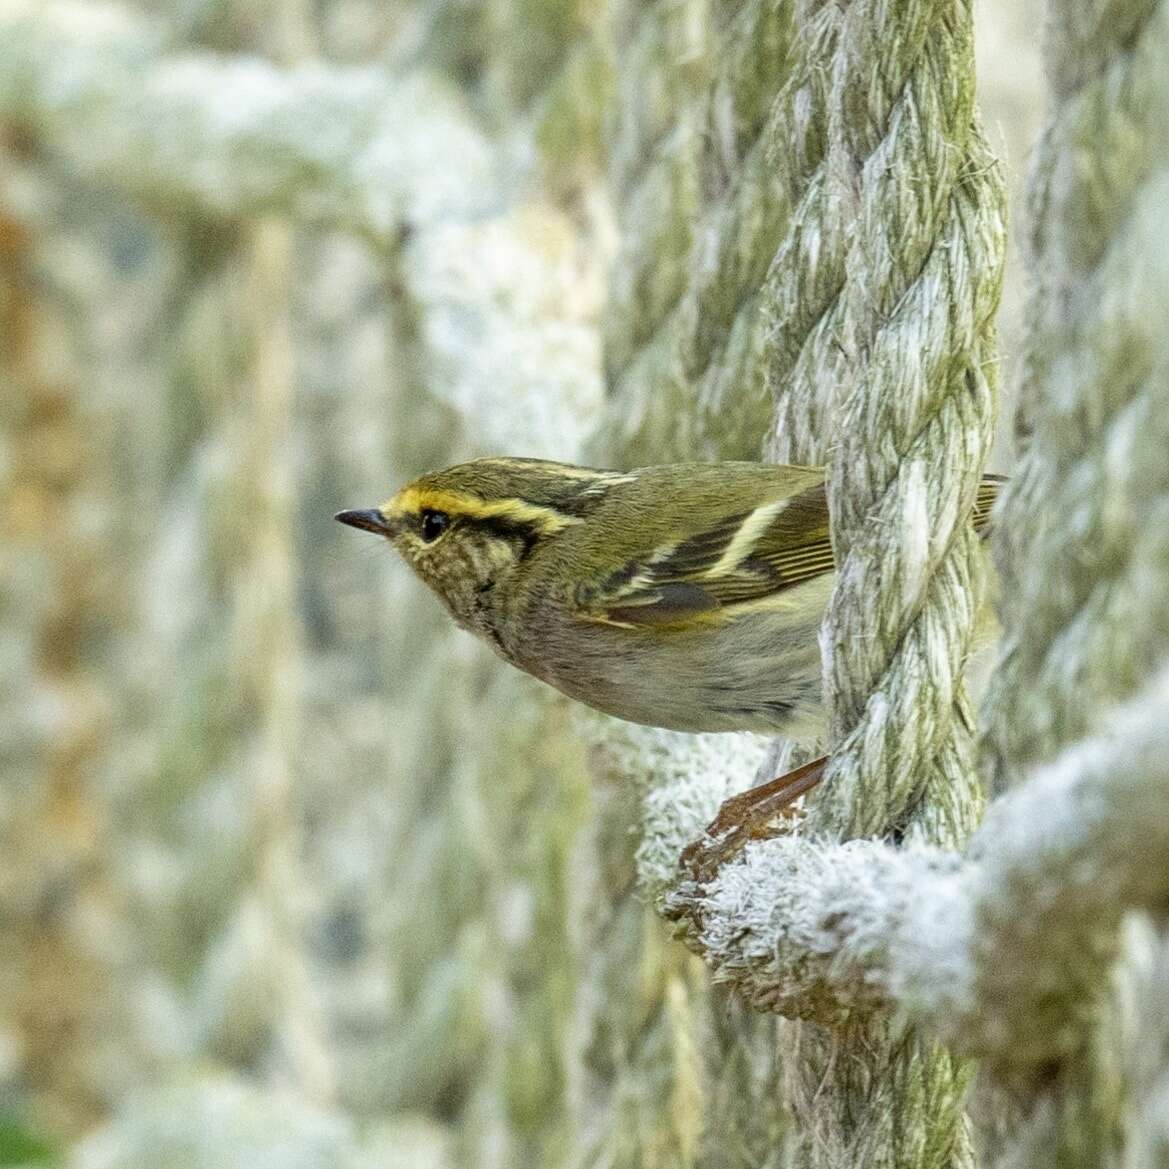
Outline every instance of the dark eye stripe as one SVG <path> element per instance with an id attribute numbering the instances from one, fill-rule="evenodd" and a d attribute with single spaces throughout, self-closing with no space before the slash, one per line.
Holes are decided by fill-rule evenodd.
<path id="1" fill-rule="evenodd" d="M 518 557 L 523 560 L 530 554 L 539 539 L 539 532 L 531 525 L 500 517 L 478 518 L 467 522 L 476 529 L 498 539 L 521 544 Z"/>

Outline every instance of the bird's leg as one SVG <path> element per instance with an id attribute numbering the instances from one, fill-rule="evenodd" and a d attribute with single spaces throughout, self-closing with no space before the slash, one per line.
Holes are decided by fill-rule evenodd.
<path id="1" fill-rule="evenodd" d="M 797 813 L 791 806 L 795 800 L 817 785 L 823 777 L 828 758 L 823 756 L 765 783 L 752 788 L 723 802 L 716 817 L 707 827 L 702 838 L 689 845 L 682 853 L 681 860 L 696 881 L 710 880 L 723 863 L 742 849 L 748 842 L 775 836 L 777 819 L 793 819 Z"/>

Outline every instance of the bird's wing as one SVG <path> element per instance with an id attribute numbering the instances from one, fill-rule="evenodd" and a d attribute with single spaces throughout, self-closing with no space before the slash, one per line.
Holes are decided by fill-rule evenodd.
<path id="1" fill-rule="evenodd" d="M 648 552 L 588 590 L 578 599 L 584 614 L 596 620 L 625 625 L 667 625 L 689 620 L 698 614 L 778 596 L 791 587 L 833 570 L 825 490 L 822 482 L 793 496 L 770 499 L 747 511 L 734 510 L 689 537 Z"/>
<path id="2" fill-rule="evenodd" d="M 606 623 L 628 626 L 666 626 L 686 622 L 718 610 L 781 602 L 789 589 L 834 571 L 835 565 L 829 532 L 829 514 L 823 481 L 794 495 L 766 501 L 747 511 L 734 511 L 687 538 L 634 559 L 600 583 L 584 589 L 577 599 L 581 616 Z M 991 507 L 1004 479 L 988 476 L 980 485 L 972 518 L 976 532 L 987 533 Z"/>

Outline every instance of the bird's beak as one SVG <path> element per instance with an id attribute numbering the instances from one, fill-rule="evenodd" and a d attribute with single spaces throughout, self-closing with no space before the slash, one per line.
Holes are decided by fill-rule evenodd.
<path id="1" fill-rule="evenodd" d="M 394 526 L 381 510 L 375 508 L 366 510 L 351 510 L 341 511 L 335 514 L 334 518 L 341 523 L 387 537 L 392 537 L 395 532 Z"/>

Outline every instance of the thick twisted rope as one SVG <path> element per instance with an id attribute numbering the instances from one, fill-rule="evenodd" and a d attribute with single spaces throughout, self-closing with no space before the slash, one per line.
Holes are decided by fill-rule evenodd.
<path id="1" fill-rule="evenodd" d="M 686 9 L 672 4 L 615 4 L 621 48 L 616 123 L 609 170 L 624 244 L 611 271 L 605 349 L 613 405 L 593 445 L 599 459 L 633 463 L 685 458 L 753 457 L 770 410 L 765 372 L 770 356 L 768 316 L 763 312 L 768 266 L 804 185 L 803 172 L 774 166 L 774 143 L 784 130 L 782 81 L 793 32 L 790 6 L 745 0 L 723 30 L 700 36 Z"/>
<path id="2" fill-rule="evenodd" d="M 830 449 L 830 488 L 839 571 L 823 642 L 833 756 L 823 794 L 813 805 L 808 827 L 835 836 L 883 833 L 904 825 L 918 838 L 952 845 L 973 828 L 979 807 L 961 677 L 970 644 L 979 579 L 977 543 L 966 521 L 990 440 L 994 407 L 988 375 L 1003 253 L 1002 192 L 974 119 L 970 14 L 966 5 L 906 3 L 897 5 L 807 5 L 802 24 L 810 30 L 802 70 L 794 80 L 807 114 L 797 126 L 821 127 L 826 150 L 773 267 L 776 415 L 768 455 L 782 461 L 820 461 Z M 969 1164 L 971 1153 L 961 1103 L 967 1074 L 950 1056 L 878 1017 L 831 1032 L 802 1025 L 792 1036 L 790 1090 L 809 1165 Z M 794 142 L 793 156 L 806 154 L 805 142 Z"/>
<path id="3" fill-rule="evenodd" d="M 800 161 L 811 152 L 821 157 L 768 278 L 774 320 L 776 417 L 767 454 L 778 461 L 821 462 L 835 440 L 832 487 L 841 566 L 827 653 L 834 739 L 848 742 L 836 752 L 824 824 L 850 833 L 882 831 L 901 819 L 933 773 L 937 799 L 926 813 L 951 840 L 970 828 L 977 809 L 968 799 L 969 749 L 943 743 L 968 723 L 960 682 L 977 586 L 977 554 L 964 522 L 987 444 L 993 409 L 984 368 L 994 355 L 990 324 L 997 301 L 1002 247 L 1001 195 L 980 137 L 973 130 L 969 69 L 939 70 L 938 61 L 970 59 L 969 27 L 922 4 L 903 6 L 882 33 L 900 49 L 872 93 L 863 88 L 883 34 L 868 27 L 862 6 L 846 17 L 836 5 L 810 6 L 802 16 L 805 56 L 790 84 L 805 117 L 792 119 L 791 155 Z M 890 776 L 886 790 L 857 792 L 863 774 Z M 854 128 L 850 124 L 860 85 L 866 108 Z M 836 54 L 833 72 L 822 68 L 823 53 Z"/>
<path id="4" fill-rule="evenodd" d="M 817 0 L 803 0 L 797 20 L 801 30 L 800 53 L 776 109 L 777 135 L 771 151 L 774 168 L 804 178 L 789 226 L 768 273 L 766 306 L 769 315 L 771 356 L 767 379 L 774 405 L 771 430 L 765 445 L 765 457 L 777 463 L 826 465 L 833 432 L 834 391 L 841 375 L 836 366 L 844 354 L 845 289 L 850 238 L 849 209 L 833 181 L 829 145 L 834 76 L 829 64 L 838 52 L 844 18 L 842 6 Z"/>
<path id="5" fill-rule="evenodd" d="M 993 315 L 999 291 L 1003 242 L 1002 191 L 974 121 L 969 13 L 961 6 L 907 3 L 891 18 L 880 6 L 851 8 L 839 54 L 833 121 L 834 179 L 853 207 L 844 332 L 845 355 L 824 372 L 841 378 L 829 483 L 839 572 L 825 628 L 826 691 L 834 756 L 813 826 L 846 835 L 883 833 L 904 822 L 927 787 L 931 795 L 915 817 L 917 832 L 938 842 L 952 843 L 971 829 L 977 814 L 961 677 L 969 646 L 979 571 L 976 542 L 967 520 L 990 441 L 994 405 L 986 371 L 993 358 Z M 895 40 L 909 55 L 861 102 L 862 80 Z"/>
<path id="6" fill-rule="evenodd" d="M 1164 439 L 1169 393 L 1164 334 L 1167 307 L 1165 252 L 1155 224 L 1165 213 L 1169 138 L 1169 88 L 1164 77 L 1167 7 L 1152 0 L 1134 0 L 1110 7 L 1110 17 L 1095 34 L 1096 4 L 1071 5 L 1054 27 L 1062 38 L 1050 46 L 1059 106 L 1037 156 L 1033 180 L 1030 243 L 1036 275 L 1022 430 L 1031 435 L 1029 450 L 1008 490 L 1005 508 L 1012 519 L 998 553 L 1005 596 L 1003 653 L 987 705 L 986 766 L 996 786 L 1095 726 L 1109 704 L 1139 686 L 1169 644 L 1169 596 L 1161 578 L 1169 537 L 1164 508 L 1169 471 Z M 1085 140 L 1093 143 L 1090 161 L 1079 155 Z"/>
<path id="7" fill-rule="evenodd" d="M 1169 255 L 1164 242 L 1169 215 L 1169 5 L 1162 0 L 1127 0 L 1107 6 L 1085 0 L 1068 0 L 1051 23 L 1047 55 L 1055 109 L 1033 169 L 1029 239 L 1035 282 L 1019 430 L 1028 448 L 1005 501 L 1006 537 L 999 549 L 1005 603 L 1003 654 L 986 705 L 985 762 L 991 782 L 1000 789 L 1061 749 L 1113 725 L 1115 703 L 1136 691 L 1169 659 L 1169 352 L 1164 333 L 1169 310 Z M 1081 945 L 1060 973 L 1075 1034 L 1070 1049 L 1026 1102 L 1025 1141 L 1036 1165 L 1096 1165 L 1123 1129 L 1130 1164 L 1153 1163 L 1151 1149 L 1163 1148 L 1164 1053 L 1149 1045 L 1149 1026 L 1126 1021 L 1126 1000 L 1164 1011 L 1165 945 L 1119 939 L 1110 915 L 1083 924 Z M 1135 801 L 1118 774 L 1102 780 L 1099 799 Z M 1115 839 L 1145 865 L 1158 863 L 1132 832 Z M 1110 1065 L 1128 1066 L 1129 1101 L 1109 1085 L 1119 1077 Z M 1120 996 L 1109 993 L 1108 970 L 1119 949 Z"/>

